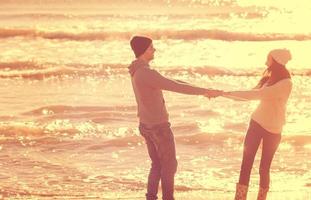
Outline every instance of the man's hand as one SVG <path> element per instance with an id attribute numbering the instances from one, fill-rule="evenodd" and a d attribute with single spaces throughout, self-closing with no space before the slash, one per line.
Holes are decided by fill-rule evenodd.
<path id="1" fill-rule="evenodd" d="M 213 98 L 223 95 L 224 91 L 220 90 L 208 90 L 206 94 L 204 96 L 209 98 Z"/>

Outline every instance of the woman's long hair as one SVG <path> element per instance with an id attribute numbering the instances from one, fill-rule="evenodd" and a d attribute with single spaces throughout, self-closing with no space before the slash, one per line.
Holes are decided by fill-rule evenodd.
<path id="1" fill-rule="evenodd" d="M 291 76 L 289 72 L 286 68 L 286 67 L 278 63 L 273 59 L 271 66 L 268 67 L 264 72 L 262 77 L 256 86 L 255 89 L 258 89 L 262 87 L 266 84 L 268 86 L 269 86 L 273 85 L 281 80 L 289 78 L 291 78 Z"/>

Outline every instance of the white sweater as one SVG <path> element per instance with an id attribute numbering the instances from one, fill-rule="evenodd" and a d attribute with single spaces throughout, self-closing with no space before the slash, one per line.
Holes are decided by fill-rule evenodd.
<path id="1" fill-rule="evenodd" d="M 260 100 L 260 103 L 256 110 L 253 112 L 251 118 L 262 126 L 263 128 L 272 133 L 279 134 L 282 132 L 283 125 L 285 124 L 286 116 L 286 104 L 292 89 L 292 84 L 291 79 L 287 78 L 289 79 L 284 79 L 271 86 L 264 86 L 259 89 L 255 89 L 248 91 L 239 91 L 229 92 L 223 96 L 236 100 Z"/>

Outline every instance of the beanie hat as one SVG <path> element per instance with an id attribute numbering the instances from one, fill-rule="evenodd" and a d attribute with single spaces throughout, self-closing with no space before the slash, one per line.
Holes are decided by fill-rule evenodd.
<path id="1" fill-rule="evenodd" d="M 131 39 L 130 43 L 132 50 L 133 50 L 136 57 L 137 58 L 145 52 L 152 42 L 152 39 L 142 36 L 135 36 Z"/>
<path id="2" fill-rule="evenodd" d="M 278 63 L 284 66 L 286 65 L 289 60 L 291 60 L 292 57 L 290 51 L 286 49 L 275 49 L 271 51 L 270 51 L 269 55 Z"/>

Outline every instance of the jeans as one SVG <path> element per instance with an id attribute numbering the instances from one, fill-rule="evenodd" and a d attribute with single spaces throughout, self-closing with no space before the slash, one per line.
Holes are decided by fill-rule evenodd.
<path id="1" fill-rule="evenodd" d="M 163 200 L 174 200 L 174 178 L 177 168 L 177 164 L 174 137 L 170 127 L 170 123 L 166 123 L 152 126 L 150 126 L 140 123 L 139 127 L 140 133 L 145 139 L 151 161 L 151 166 L 148 178 L 146 200 L 153 200 L 157 199 L 158 187 L 161 179 L 162 195 Z"/>
<path id="2" fill-rule="evenodd" d="M 271 133 L 266 130 L 254 120 L 251 120 L 244 142 L 244 148 L 243 157 L 240 174 L 239 183 L 243 185 L 249 185 L 250 176 L 255 156 L 262 139 L 263 143 L 259 172 L 260 176 L 260 187 L 265 188 L 269 188 L 270 178 L 270 166 L 281 139 L 281 134 L 277 134 Z"/>

